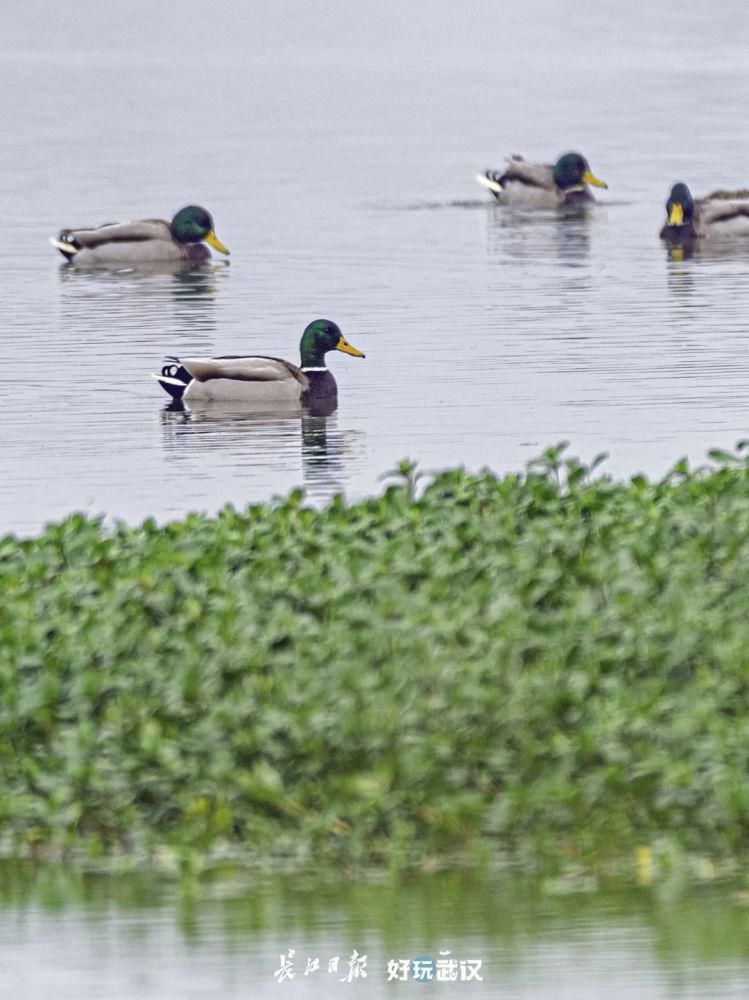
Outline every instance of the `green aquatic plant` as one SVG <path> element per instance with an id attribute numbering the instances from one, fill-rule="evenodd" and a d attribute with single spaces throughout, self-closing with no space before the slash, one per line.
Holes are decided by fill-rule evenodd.
<path id="1" fill-rule="evenodd" d="M 220 852 L 409 864 L 419 860 L 509 851 L 523 858 L 634 859 L 639 847 L 666 840 L 679 850 L 722 858 L 740 857 L 749 845 L 749 468 L 741 446 L 737 453 L 713 452 L 714 467 L 693 470 L 682 461 L 661 481 L 615 481 L 553 448 L 519 475 L 444 471 L 423 489 L 414 466 L 406 462 L 381 496 L 349 504 L 338 496 L 323 511 L 307 507 L 299 491 L 275 503 L 129 528 L 74 514 L 32 539 L 3 538 L 0 548 L 0 840 L 6 854 L 47 855 L 84 850 L 93 856 L 170 857 L 183 867 Z"/>

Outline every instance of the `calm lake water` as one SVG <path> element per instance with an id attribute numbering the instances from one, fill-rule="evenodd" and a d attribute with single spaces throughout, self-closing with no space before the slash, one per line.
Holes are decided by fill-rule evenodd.
<path id="1" fill-rule="evenodd" d="M 453 873 L 382 883 L 299 877 L 223 880 L 183 895 L 173 885 L 145 877 L 75 877 L 54 869 L 33 870 L 0 864 L 0 995 L 28 1000 L 172 1000 L 199 998 L 380 998 L 397 996 L 524 1000 L 598 1000 L 688 998 L 703 1000 L 749 997 L 749 908 L 724 889 L 705 887 L 682 893 L 677 886 L 635 891 L 609 886 L 606 892 L 566 891 L 576 887 L 512 877 L 489 879 Z M 480 961 L 479 980 L 442 983 L 413 981 L 387 982 L 388 960 L 440 959 L 440 952 L 451 952 L 441 960 Z M 367 956 L 366 976 L 346 981 L 353 951 Z M 275 975 L 291 948 L 294 978 L 280 983 Z M 320 968 L 306 976 L 307 959 L 319 959 Z M 330 960 L 338 956 L 338 972 L 328 972 Z"/>
<path id="2" fill-rule="evenodd" d="M 729 447 L 749 433 L 746 402 L 749 242 L 675 261 L 657 240 L 668 190 L 680 178 L 697 193 L 749 184 L 747 5 L 733 0 L 626 4 L 418 0 L 245 3 L 5 0 L 0 38 L 0 119 L 6 147 L 0 166 L 5 264 L 0 398 L 3 406 L 0 530 L 27 533 L 75 509 L 136 521 L 262 500 L 301 484 L 317 504 L 341 490 L 353 498 L 381 489 L 380 475 L 408 456 L 428 470 L 459 464 L 510 471 L 562 438 L 584 459 L 608 450 L 612 472 L 661 474 L 683 454 L 700 463 L 710 446 Z M 484 982 L 447 985 L 438 995 L 461 997 L 749 997 L 748 911 L 725 892 L 610 892 L 558 896 L 542 887 L 441 876 L 388 886 L 275 879 L 258 886 L 223 884 L 187 899 L 153 880 L 85 878 L 3 868 L 0 912 L 0 995 L 35 999 L 392 995 L 383 970 L 388 958 L 437 957 L 440 948 L 484 961 Z M 174 414 L 150 374 L 167 354 L 271 353 L 296 360 L 301 330 L 318 315 L 333 318 L 368 358 L 332 357 L 341 405 L 330 418 L 299 418 L 214 409 Z M 171 214 L 190 201 L 208 206 L 232 257 L 188 273 L 72 271 L 46 243 L 61 227 Z M 500 209 L 472 178 L 516 151 L 544 162 L 569 149 L 580 149 L 610 188 L 586 215 L 522 214 Z M 299 958 L 368 953 L 371 973 L 365 983 L 340 984 L 328 973 L 278 986 L 272 974 L 289 946 Z"/>
<path id="3" fill-rule="evenodd" d="M 683 178 L 696 193 L 749 183 L 749 70 L 743 38 L 749 12 L 740 2 L 632 2 L 624 8 L 533 0 L 505 10 L 491 0 L 311 4 L 301 0 L 264 4 L 80 0 L 72 7 L 45 0 L 6 0 L 0 44 L 2 125 L 8 151 L 0 166 L 5 251 L 0 508 L 1 529 L 28 532 L 77 508 L 133 520 L 261 500 L 302 484 L 318 504 L 340 489 L 355 497 L 381 489 L 380 475 L 408 455 L 428 470 L 459 464 L 510 471 L 563 438 L 584 458 L 608 450 L 611 472 L 661 474 L 684 453 L 699 463 L 710 446 L 730 447 L 747 434 L 749 244 L 684 260 L 672 260 L 657 238 L 670 185 Z M 318 315 L 333 318 L 368 359 L 333 356 L 340 406 L 327 421 L 210 410 L 183 415 L 164 412 L 166 397 L 149 376 L 166 354 L 260 352 L 297 359 L 301 330 Z M 207 205 L 232 256 L 192 273 L 75 273 L 46 242 L 61 227 L 172 213 L 188 201 Z M 581 149 L 610 188 L 588 215 L 520 214 L 497 208 L 472 175 L 515 151 L 545 161 L 570 148 Z"/>

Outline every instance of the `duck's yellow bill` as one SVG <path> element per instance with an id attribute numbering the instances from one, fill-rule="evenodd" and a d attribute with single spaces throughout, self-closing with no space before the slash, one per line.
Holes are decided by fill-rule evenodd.
<path id="1" fill-rule="evenodd" d="M 335 349 L 342 352 L 355 357 L 365 358 L 365 354 L 346 341 L 345 337 L 341 337 L 338 342 Z"/>
<path id="2" fill-rule="evenodd" d="M 672 203 L 669 214 L 668 223 L 672 226 L 679 226 L 683 225 L 684 219 L 684 209 L 682 204 L 678 203 Z"/>
<path id="3" fill-rule="evenodd" d="M 604 182 L 596 177 L 590 170 L 586 170 L 583 175 L 582 179 L 583 183 L 597 187 L 607 189 L 608 185 Z"/>
<path id="4" fill-rule="evenodd" d="M 204 238 L 204 242 L 222 254 L 229 255 L 230 253 L 229 249 L 218 239 L 214 231 L 212 229 Z"/>

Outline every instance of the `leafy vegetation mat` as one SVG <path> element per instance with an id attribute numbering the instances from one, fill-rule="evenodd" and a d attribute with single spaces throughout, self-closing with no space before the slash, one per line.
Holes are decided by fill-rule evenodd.
<path id="1" fill-rule="evenodd" d="M 321 512 L 305 507 L 299 492 L 280 502 L 133 528 L 71 516 L 34 539 L 0 541 L 0 835 L 5 853 L 59 854 L 71 849 L 96 855 L 180 853 L 201 858 L 224 851 L 405 863 L 475 850 L 609 859 L 658 842 L 723 858 L 741 855 L 749 842 L 749 468 L 741 457 L 715 453 L 716 468 L 691 472 L 682 462 L 661 482 L 601 479 L 554 448 L 519 476 L 445 472 L 418 496 L 412 466 L 380 497 L 348 505 L 339 498 Z"/>

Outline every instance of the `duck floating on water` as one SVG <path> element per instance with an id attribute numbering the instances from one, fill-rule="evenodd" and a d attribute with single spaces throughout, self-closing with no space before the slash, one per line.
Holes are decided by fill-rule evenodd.
<path id="1" fill-rule="evenodd" d="M 607 189 L 607 184 L 593 175 L 587 160 L 580 153 L 570 152 L 560 157 L 554 165 L 530 164 L 521 156 L 513 156 L 507 160 L 508 165 L 504 171 L 488 171 L 476 175 L 476 180 L 491 192 L 500 204 L 534 207 L 558 207 L 564 205 L 589 203 L 595 201 L 588 185 Z"/>
<path id="2" fill-rule="evenodd" d="M 176 402 L 209 401 L 238 401 L 271 408 L 275 405 L 297 403 L 302 406 L 337 397 L 337 384 L 325 361 L 325 355 L 330 351 L 337 350 L 355 357 L 364 358 L 364 354 L 344 338 L 338 325 L 327 319 L 317 319 L 306 327 L 300 342 L 301 366 L 279 358 L 257 355 L 231 355 L 216 357 L 170 358 L 159 374 L 153 376 Z"/>
<path id="3" fill-rule="evenodd" d="M 83 266 L 134 265 L 165 261 L 174 262 L 201 263 L 211 258 L 208 246 L 227 256 L 230 251 L 216 236 L 213 220 L 209 212 L 200 206 L 190 205 L 177 212 L 170 223 L 159 219 L 152 219 L 122 223 L 107 224 L 96 228 L 63 229 L 57 237 L 49 241 L 68 261 Z"/>
<path id="4" fill-rule="evenodd" d="M 666 204 L 666 221 L 660 232 L 660 238 L 667 242 L 678 243 L 703 238 L 722 238 L 749 235 L 749 189 L 743 189 L 734 191 L 718 190 L 703 198 L 694 199 L 687 184 L 680 182 L 673 186 Z"/>

